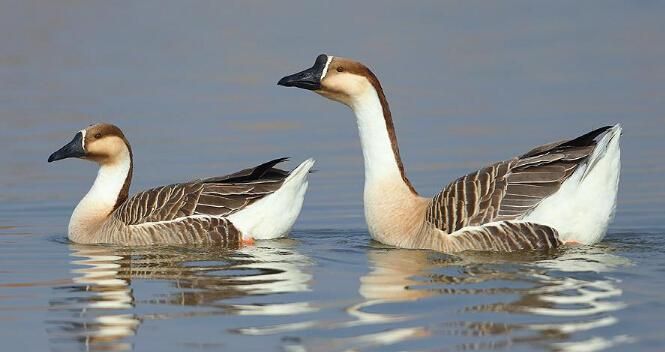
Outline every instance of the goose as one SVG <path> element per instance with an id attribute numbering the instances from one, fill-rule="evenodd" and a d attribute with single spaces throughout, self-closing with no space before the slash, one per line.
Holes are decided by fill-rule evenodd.
<path id="1" fill-rule="evenodd" d="M 77 132 L 72 140 L 49 157 L 48 162 L 69 158 L 78 158 L 95 162 L 99 165 L 99 171 L 91 188 L 74 210 L 68 226 L 68 237 L 72 242 L 88 244 L 113 244 L 131 246 L 163 244 L 167 245 L 212 244 L 232 247 L 252 243 L 254 239 L 270 239 L 284 236 L 289 232 L 300 212 L 308 183 L 308 174 L 314 163 L 314 159 L 307 159 L 290 172 L 274 167 L 288 158 L 277 159 L 229 175 L 202 179 L 154 188 L 129 196 L 133 170 L 133 158 L 132 149 L 120 128 L 111 124 L 102 123 L 92 125 Z"/>
<path id="2" fill-rule="evenodd" d="M 468 250 L 489 251 L 510 251 L 554 248 L 566 243 L 593 244 L 602 239 L 615 211 L 620 167 L 620 125 L 602 127 L 576 138 L 539 146 L 519 156 L 495 163 L 454 180 L 432 199 L 420 196 L 406 176 L 401 159 L 390 109 L 379 80 L 368 67 L 354 60 L 322 54 L 318 56 L 311 68 L 282 78 L 277 85 L 306 89 L 351 108 L 356 117 L 364 160 L 365 178 L 363 199 L 365 218 L 371 238 L 391 246 L 415 249 L 431 249 L 450 253 Z"/>

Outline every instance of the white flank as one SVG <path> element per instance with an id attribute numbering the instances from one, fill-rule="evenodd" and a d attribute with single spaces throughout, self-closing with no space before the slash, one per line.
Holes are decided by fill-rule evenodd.
<path id="1" fill-rule="evenodd" d="M 319 81 L 323 80 L 326 75 L 330 64 L 333 58 L 333 56 L 327 56 L 327 61 L 325 65 L 320 78 Z"/>
<path id="2" fill-rule="evenodd" d="M 277 191 L 259 200 L 242 210 L 227 217 L 243 235 L 243 238 L 266 239 L 278 238 L 288 235 L 300 212 L 308 185 L 308 173 L 316 161 L 310 158 L 301 163 L 298 167 L 294 169 Z"/>
<path id="3" fill-rule="evenodd" d="M 608 225 L 613 217 L 616 204 L 620 170 L 620 150 L 619 143 L 621 131 L 621 127 L 618 123 L 602 137 L 586 164 L 579 167 L 556 193 L 542 201 L 532 212 L 523 218 L 523 220 L 547 225 L 556 229 L 563 241 L 574 241 L 585 244 L 590 244 L 598 242 L 604 237 Z"/>

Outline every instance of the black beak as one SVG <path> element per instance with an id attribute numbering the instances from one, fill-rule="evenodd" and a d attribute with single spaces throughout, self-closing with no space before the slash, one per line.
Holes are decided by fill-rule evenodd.
<path id="1" fill-rule="evenodd" d="M 51 162 L 63 159 L 74 157 L 79 158 L 85 156 L 85 152 L 83 148 L 83 134 L 80 132 L 78 132 L 73 139 L 73 140 L 61 148 L 57 151 L 50 155 L 47 162 Z"/>
<path id="2" fill-rule="evenodd" d="M 317 58 L 313 66 L 310 68 L 300 72 L 284 77 L 278 81 L 278 85 L 289 87 L 296 87 L 311 90 L 318 90 L 321 86 L 321 77 L 328 61 L 328 56 L 324 54 L 320 54 Z"/>

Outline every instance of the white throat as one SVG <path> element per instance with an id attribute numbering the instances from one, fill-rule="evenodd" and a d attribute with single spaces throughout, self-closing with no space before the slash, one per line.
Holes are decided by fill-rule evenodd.
<path id="1" fill-rule="evenodd" d="M 356 115 L 365 165 L 364 204 L 365 216 L 370 234 L 374 239 L 390 244 L 397 245 L 415 231 L 422 222 L 424 214 L 421 210 L 421 200 L 415 195 L 402 176 L 392 145 L 382 107 L 377 91 L 372 87 L 353 99 L 351 106 Z"/>
<path id="2" fill-rule="evenodd" d="M 353 99 L 351 106 L 356 116 L 364 159 L 365 175 L 365 187 L 367 191 L 367 185 L 385 180 L 401 179 L 401 175 L 389 136 L 381 102 L 375 89 L 368 88 L 359 96 Z"/>
<path id="3" fill-rule="evenodd" d="M 70 220 L 69 227 L 69 238 L 92 235 L 113 210 L 131 167 L 131 157 L 129 151 L 125 148 L 122 155 L 118 158 L 116 162 L 102 165 L 99 170 L 96 178 L 91 188 L 75 209 Z"/>

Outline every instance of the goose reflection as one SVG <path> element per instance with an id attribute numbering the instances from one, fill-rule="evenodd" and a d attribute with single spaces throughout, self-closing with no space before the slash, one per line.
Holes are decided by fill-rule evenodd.
<path id="1" fill-rule="evenodd" d="M 131 337 L 137 334 L 140 324 L 146 320 L 230 314 L 235 315 L 278 315 L 311 310 L 308 304 L 299 302 L 284 304 L 234 304 L 227 302 L 237 298 L 276 293 L 308 291 L 312 275 L 307 271 L 312 262 L 294 249 L 296 243 L 291 240 L 281 240 L 239 249 L 218 249 L 161 247 L 139 248 L 70 245 L 73 269 L 72 285 L 56 287 L 55 297 L 50 303 L 52 315 L 58 318 L 49 320 L 49 334 L 54 345 L 78 343 L 78 349 L 91 350 L 132 350 Z M 147 299 L 137 300 L 131 283 L 144 280 L 162 282 L 169 287 Z M 161 305 L 192 306 L 191 310 L 181 310 L 137 315 L 135 308 L 140 305 Z"/>
<path id="2" fill-rule="evenodd" d="M 72 285 L 56 288 L 58 295 L 64 298 L 54 299 L 49 303 L 53 311 L 65 316 L 51 321 L 49 332 L 53 343 L 79 343 L 84 350 L 108 350 L 117 351 L 132 350 L 132 345 L 125 340 L 135 334 L 141 320 L 132 313 L 135 302 L 129 279 L 123 274 L 126 257 L 115 252 L 110 248 L 81 245 L 70 245 L 72 259 L 71 263 L 77 268 L 73 269 Z"/>
<path id="3" fill-rule="evenodd" d="M 393 249 L 378 249 L 374 248 L 367 252 L 371 270 L 368 274 L 361 277 L 360 282 L 359 293 L 365 300 L 348 308 L 347 313 L 356 319 L 346 325 L 357 325 L 373 323 L 384 323 L 409 320 L 415 318 L 407 315 L 391 315 L 379 313 L 370 313 L 365 310 L 371 306 L 395 302 L 411 301 L 429 297 L 436 293 L 415 288 L 423 283 L 416 278 L 427 276 L 436 265 L 437 261 L 433 259 L 433 253 L 428 251 Z"/>
<path id="4" fill-rule="evenodd" d="M 616 324 L 619 319 L 612 313 L 626 306 L 620 300 L 622 293 L 617 280 L 605 274 L 617 266 L 630 265 L 629 260 L 611 253 L 611 246 L 573 248 L 551 253 L 525 253 L 499 257 L 481 253 L 467 253 L 458 257 L 453 257 L 431 252 L 376 248 L 370 249 L 368 255 L 371 271 L 360 279 L 359 293 L 366 300 L 346 310 L 354 319 L 351 324 L 376 324 L 390 327 L 389 323 L 400 321 L 401 326 L 325 343 L 327 347 L 336 346 L 373 347 L 436 335 L 457 336 L 457 347 L 464 350 L 505 348 L 517 343 L 542 345 L 559 350 L 578 350 L 583 347 L 604 346 L 603 348 L 630 341 L 629 337 L 621 335 L 607 338 L 594 338 L 591 344 L 586 338 L 576 342 L 575 334 Z M 433 317 L 424 309 L 425 313 L 393 315 L 378 313 L 387 310 L 381 305 L 401 303 L 426 306 L 441 303 L 451 305 L 449 317 Z M 469 295 L 495 297 L 486 304 L 469 306 L 464 297 Z M 510 320 L 527 321 L 523 323 L 504 323 L 506 313 L 511 314 Z M 485 321 L 474 321 L 474 316 L 491 317 Z M 441 308 L 433 309 L 441 314 Z"/>

